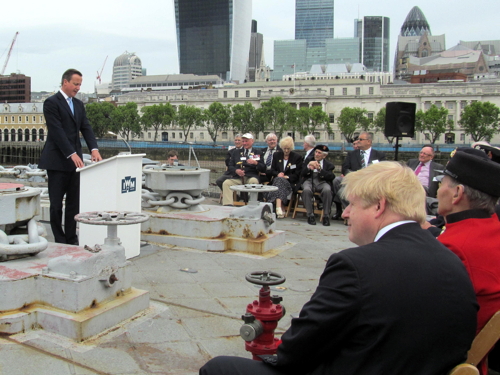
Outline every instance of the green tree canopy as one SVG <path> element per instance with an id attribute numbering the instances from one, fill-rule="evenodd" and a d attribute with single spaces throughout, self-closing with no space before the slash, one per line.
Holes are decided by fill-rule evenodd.
<path id="1" fill-rule="evenodd" d="M 224 105 L 219 102 L 213 102 L 204 112 L 205 118 L 207 122 L 206 125 L 207 130 L 215 145 L 219 131 L 223 131 L 228 129 L 231 121 L 232 112 L 231 109 L 231 105 Z"/>
<path id="2" fill-rule="evenodd" d="M 159 130 L 164 128 L 172 123 L 172 122 L 175 117 L 175 109 L 171 104 L 167 102 L 166 104 L 161 103 L 161 104 L 143 107 L 141 111 L 143 114 L 141 118 L 141 123 L 145 131 L 146 130 L 152 128 L 155 130 L 154 137 L 154 141 L 156 142 Z"/>
<path id="3" fill-rule="evenodd" d="M 430 135 L 430 141 L 433 145 L 439 137 L 443 134 L 449 131 L 453 130 L 454 126 L 453 121 L 448 119 L 448 110 L 443 107 L 439 108 L 434 104 L 425 112 L 421 110 L 417 111 L 415 118 L 415 129 L 420 132 L 424 133 L 428 132 Z"/>
<path id="4" fill-rule="evenodd" d="M 101 138 L 105 136 L 107 132 L 112 130 L 113 121 L 111 117 L 113 112 L 116 108 L 112 103 L 108 102 L 96 102 L 87 104 L 85 108 L 87 117 L 92 127 L 94 133 L 97 138 Z"/>
<path id="5" fill-rule="evenodd" d="M 286 119 L 290 116 L 290 112 L 294 110 L 289 103 L 285 102 L 282 97 L 272 97 L 270 100 L 262 103 L 259 109 L 259 122 L 264 125 L 264 129 L 270 129 L 277 135 L 278 139 L 281 139 L 283 132 L 289 129 Z"/>
<path id="6" fill-rule="evenodd" d="M 470 135 L 472 139 L 476 142 L 484 139 L 489 140 L 497 133 L 500 131 L 499 124 L 499 116 L 500 110 L 496 105 L 490 102 L 480 102 L 478 101 L 466 106 L 462 112 L 459 122 L 466 134 Z"/>
<path id="7" fill-rule="evenodd" d="M 348 140 L 352 139 L 354 134 L 357 130 L 361 130 L 366 131 L 370 128 L 370 119 L 366 115 L 368 110 L 355 107 L 344 107 L 341 112 L 340 116 L 338 118 L 338 124 L 339 128 L 346 139 Z"/>
<path id="8" fill-rule="evenodd" d="M 113 123 L 112 126 L 112 130 L 117 133 L 128 142 L 131 137 L 140 136 L 142 131 L 140 119 L 140 116 L 138 112 L 137 105 L 135 102 L 128 102 L 123 106 L 119 106 L 112 112 L 111 117 Z"/>
<path id="9" fill-rule="evenodd" d="M 180 105 L 177 113 L 176 120 L 178 126 L 182 129 L 184 137 L 184 142 L 187 142 L 187 137 L 192 126 L 202 126 L 204 119 L 203 110 L 197 107 L 189 105 Z"/>
<path id="10" fill-rule="evenodd" d="M 389 143 L 393 143 L 394 137 L 389 137 L 389 138 L 385 136 L 385 131 L 386 111 L 386 107 L 382 107 L 375 116 L 372 122 L 372 128 L 374 132 L 380 132 L 384 133 L 384 137 L 388 140 Z"/>
<path id="11" fill-rule="evenodd" d="M 244 134 L 248 132 L 252 132 L 256 133 L 255 125 L 256 119 L 256 110 L 254 106 L 248 102 L 243 103 L 245 104 L 237 104 L 232 107 L 232 114 L 231 125 L 232 129 L 242 134 Z"/>

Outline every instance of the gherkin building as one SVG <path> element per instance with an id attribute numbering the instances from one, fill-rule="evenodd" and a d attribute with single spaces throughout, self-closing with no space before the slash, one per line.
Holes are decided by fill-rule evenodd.
<path id="1" fill-rule="evenodd" d="M 406 18 L 401 28 L 400 36 L 423 36 L 427 32 L 428 35 L 432 35 L 430 28 L 425 16 L 418 6 L 414 6 L 409 13 Z"/>

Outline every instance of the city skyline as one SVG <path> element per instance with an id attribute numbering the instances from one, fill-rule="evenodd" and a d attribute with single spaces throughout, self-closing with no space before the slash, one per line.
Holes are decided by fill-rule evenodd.
<path id="1" fill-rule="evenodd" d="M 82 92 L 93 92 L 97 72 L 102 69 L 104 59 L 108 56 L 102 75 L 103 82 L 111 82 L 113 60 L 126 50 L 135 53 L 141 60 L 149 75 L 179 73 L 174 8 L 173 1 L 144 0 L 137 9 L 137 2 L 126 0 L 118 6 L 90 0 L 73 12 L 59 0 L 48 0 L 47 2 L 30 4 L 25 10 L 19 11 L 19 4 L 8 2 L 3 9 L 6 16 L 0 27 L 0 67 L 4 64 L 7 51 L 16 31 L 20 32 L 13 50 L 5 74 L 18 71 L 32 78 L 32 91 L 48 91 L 57 90 L 62 72 L 71 67 L 81 70 L 84 76 Z M 334 37 L 353 37 L 353 19 L 365 16 L 389 16 L 391 25 L 390 42 L 390 55 L 394 54 L 398 34 L 407 15 L 413 6 L 419 6 L 429 22 L 434 35 L 446 34 L 446 49 L 454 46 L 461 40 L 489 40 L 500 39 L 499 35 L 484 25 L 494 25 L 497 0 L 478 0 L 471 12 L 470 5 L 463 0 L 456 2 L 450 7 L 449 2 L 442 0 L 422 0 L 403 6 L 395 0 L 386 0 L 383 8 L 371 1 L 346 2 L 336 0 L 335 4 Z M 273 40 L 294 39 L 295 25 L 295 1 L 289 0 L 272 2 L 261 0 L 253 0 L 252 18 L 258 21 L 258 31 L 264 35 L 265 62 L 272 67 L 273 61 Z"/>

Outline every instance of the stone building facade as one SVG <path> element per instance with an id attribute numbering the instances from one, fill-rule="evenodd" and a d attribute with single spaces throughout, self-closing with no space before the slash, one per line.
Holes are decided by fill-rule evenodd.
<path id="1" fill-rule="evenodd" d="M 418 110 L 428 110 L 432 104 L 449 109 L 449 118 L 455 123 L 455 130 L 449 134 L 443 135 L 438 139 L 437 143 L 471 144 L 470 136 L 464 134 L 458 123 L 463 107 L 475 101 L 489 101 L 500 107 L 500 82 L 464 82 L 400 85 L 391 84 L 385 85 L 354 78 L 348 79 L 256 82 L 234 85 L 212 90 L 178 90 L 158 92 L 130 93 L 119 97 L 118 106 L 130 101 L 137 103 L 139 110 L 145 106 L 168 102 L 177 107 L 183 104 L 196 106 L 205 109 L 213 102 L 217 101 L 223 104 L 243 104 L 248 101 L 256 108 L 274 96 L 281 96 L 286 101 L 299 108 L 305 106 L 321 106 L 325 112 L 329 114 L 333 133 L 328 134 L 326 127 L 317 129 L 316 138 L 320 141 L 331 143 L 340 143 L 344 141 L 338 126 L 337 120 L 344 107 L 360 107 L 366 109 L 369 117 L 373 117 L 389 102 L 400 101 L 416 103 Z M 192 129 L 187 141 L 194 142 L 210 142 L 211 140 L 206 129 L 201 127 Z M 169 141 L 183 141 L 182 130 L 174 125 L 163 131 Z M 426 135 L 417 132 L 413 139 L 405 138 L 403 143 L 418 144 L 427 143 Z M 232 131 L 227 131 L 220 137 L 220 141 L 231 141 L 234 135 Z M 374 133 L 374 142 L 386 143 L 383 133 Z M 145 131 L 142 140 L 151 141 L 153 132 Z M 500 144 L 500 136 L 496 135 L 490 142 Z M 303 139 L 299 134 L 295 134 L 296 143 Z M 265 136 L 261 133 L 257 141 L 263 141 Z"/>

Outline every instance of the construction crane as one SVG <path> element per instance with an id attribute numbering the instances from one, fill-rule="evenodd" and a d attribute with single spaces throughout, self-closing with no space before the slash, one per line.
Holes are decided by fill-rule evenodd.
<path id="1" fill-rule="evenodd" d="M 106 56 L 106 57 L 103 64 L 102 68 L 100 72 L 98 70 L 97 73 L 97 79 L 100 85 L 101 83 L 101 77 L 105 64 L 107 60 L 108 56 Z"/>
<path id="2" fill-rule="evenodd" d="M 4 73 L 5 71 L 10 58 L 11 53 L 16 40 L 19 33 L 20 32 L 16 32 L 14 37 L 7 55 L 6 60 L 0 73 L 0 75 L 4 75 Z"/>

